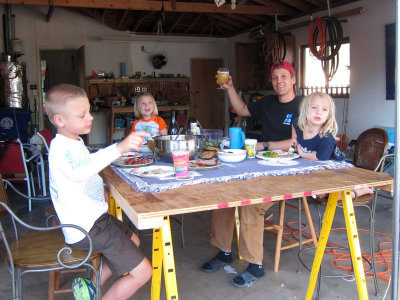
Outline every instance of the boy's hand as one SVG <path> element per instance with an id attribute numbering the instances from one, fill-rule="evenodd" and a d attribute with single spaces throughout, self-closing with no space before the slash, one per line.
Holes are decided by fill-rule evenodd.
<path id="1" fill-rule="evenodd" d="M 118 150 L 121 154 L 123 154 L 132 150 L 133 149 L 137 151 L 139 151 L 140 148 L 142 144 L 145 140 L 144 137 L 150 137 L 150 134 L 146 132 L 135 132 L 131 133 L 124 139 L 116 145 Z"/>

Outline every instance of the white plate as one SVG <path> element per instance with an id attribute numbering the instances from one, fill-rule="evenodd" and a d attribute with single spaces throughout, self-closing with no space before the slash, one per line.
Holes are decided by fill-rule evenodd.
<path id="1" fill-rule="evenodd" d="M 123 154 L 118 158 L 121 159 L 134 158 L 138 158 L 143 157 L 143 154 L 142 154 L 138 152 L 128 152 Z"/>
<path id="2" fill-rule="evenodd" d="M 262 155 L 266 152 L 268 151 L 261 151 L 257 153 L 256 157 L 265 160 L 273 160 L 271 161 L 280 160 L 289 160 L 296 159 L 300 157 L 297 153 L 288 154 L 288 152 L 280 150 L 269 151 L 277 153 L 277 157 L 266 157 Z"/>
<path id="3" fill-rule="evenodd" d="M 169 176 L 175 174 L 174 167 L 164 166 L 145 166 L 143 167 L 135 168 L 130 171 L 130 173 L 136 176 L 142 177 L 153 178 L 157 178 Z"/>
<path id="4" fill-rule="evenodd" d="M 154 159 L 148 158 L 146 159 L 150 162 L 146 163 L 138 164 L 126 164 L 125 161 L 129 158 L 121 158 L 123 159 L 118 159 L 114 161 L 113 160 L 113 164 L 119 167 L 129 167 L 134 168 L 149 165 L 153 163 L 154 161 Z"/>
<path id="5" fill-rule="evenodd" d="M 212 170 L 217 168 L 221 166 L 223 164 L 219 161 L 217 161 L 217 164 L 213 166 L 191 166 L 190 162 L 194 163 L 197 161 L 190 161 L 189 164 L 189 170 L 195 171 L 208 170 Z"/>

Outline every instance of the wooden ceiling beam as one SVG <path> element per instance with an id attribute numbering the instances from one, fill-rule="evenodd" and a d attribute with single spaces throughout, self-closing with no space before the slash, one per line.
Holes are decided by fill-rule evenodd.
<path id="1" fill-rule="evenodd" d="M 118 25 L 118 26 L 120 29 L 122 25 L 129 11 L 130 10 L 125 10 L 122 16 Z"/>
<path id="2" fill-rule="evenodd" d="M 202 14 L 198 14 L 198 15 L 194 20 L 190 26 L 186 29 L 185 33 L 191 32 L 190 31 L 193 27 L 200 19 L 203 15 Z"/>
<path id="3" fill-rule="evenodd" d="M 168 27 L 168 30 L 171 34 L 175 28 L 179 23 L 181 20 L 185 15 L 185 13 L 181 13 L 183 14 L 180 14 L 178 18 L 177 17 L 174 23 L 174 25 L 173 23 L 169 29 Z"/>
<path id="4" fill-rule="evenodd" d="M 356 15 L 360 15 L 366 12 L 364 7 L 359 7 L 357 8 L 351 9 L 347 11 L 340 12 L 332 15 L 332 17 L 334 17 L 338 19 L 341 19 Z M 302 22 L 290 25 L 284 27 L 279 29 L 280 32 L 285 33 L 283 32 L 288 32 L 292 30 L 307 26 L 309 26 L 310 22 L 311 21 L 306 21 Z"/>
<path id="5" fill-rule="evenodd" d="M 156 13 L 154 10 L 153 12 L 151 12 L 147 14 L 138 20 L 135 26 L 134 27 L 133 31 L 135 31 L 136 32 L 139 28 L 142 22 L 146 19 L 150 17 Z"/>
<path id="6" fill-rule="evenodd" d="M 231 15 L 230 18 L 238 21 L 244 24 L 250 25 L 250 26 L 254 25 L 254 20 L 246 16 L 242 15 L 234 14 L 236 15 Z"/>
<path id="7" fill-rule="evenodd" d="M 220 21 L 224 23 L 226 23 L 236 28 L 242 28 L 242 26 L 236 21 L 232 19 L 224 17 L 220 15 L 216 14 L 211 14 L 210 16 L 215 19 Z"/>
<path id="8" fill-rule="evenodd" d="M 313 6 L 303 0 L 284 0 L 284 3 L 289 6 L 301 11 L 307 11 L 313 8 Z"/>
<path id="9" fill-rule="evenodd" d="M 291 15 L 295 12 L 292 8 L 281 5 L 271 1 L 268 6 L 260 5 L 241 5 L 232 10 L 230 4 L 225 4 L 219 7 L 214 4 L 186 2 L 171 2 L 165 1 L 164 6 L 165 11 L 196 13 L 219 13 L 242 14 L 271 15 Z M 117 9 L 139 10 L 148 11 L 160 11 L 162 6 L 162 1 L 146 0 L 52 0 L 52 4 L 55 6 L 65 7 L 94 8 Z M 38 5 L 48 6 L 49 0 L 0 0 L 0 4 L 9 4 Z M 174 10 L 173 4 L 174 3 L 175 8 Z"/>

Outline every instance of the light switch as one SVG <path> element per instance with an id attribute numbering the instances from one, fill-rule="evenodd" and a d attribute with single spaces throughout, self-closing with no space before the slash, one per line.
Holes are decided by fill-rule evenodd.
<path id="1" fill-rule="evenodd" d="M 142 92 L 145 93 L 147 92 L 147 87 L 142 87 Z"/>

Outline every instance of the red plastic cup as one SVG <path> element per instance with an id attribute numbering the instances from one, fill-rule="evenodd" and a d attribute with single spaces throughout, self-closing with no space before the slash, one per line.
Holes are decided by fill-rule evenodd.
<path id="1" fill-rule="evenodd" d="M 188 176 L 189 155 L 189 152 L 185 152 L 181 151 L 180 152 L 176 152 L 172 153 L 173 160 L 176 178 L 184 178 Z"/>

